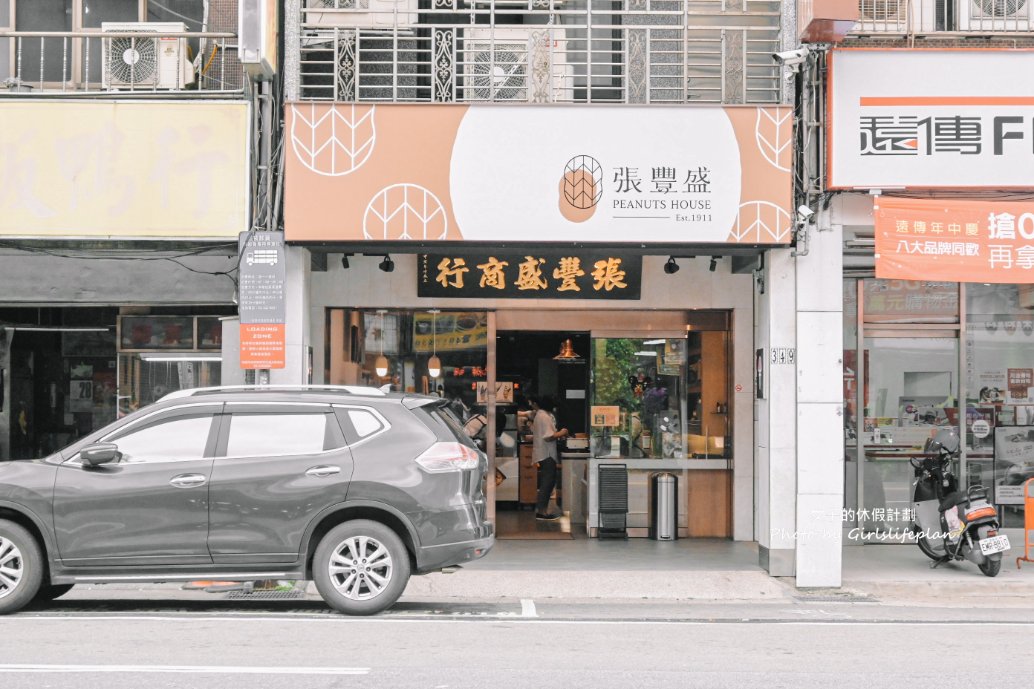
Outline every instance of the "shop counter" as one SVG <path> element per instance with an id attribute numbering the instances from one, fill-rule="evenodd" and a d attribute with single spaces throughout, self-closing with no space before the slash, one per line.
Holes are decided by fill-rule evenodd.
<path id="1" fill-rule="evenodd" d="M 649 479 L 654 472 L 669 472 L 678 476 L 678 524 L 680 537 L 731 537 L 731 459 L 681 459 L 605 458 L 591 457 L 581 462 L 580 469 L 573 461 L 570 470 L 565 469 L 565 500 L 571 493 L 566 486 L 577 485 L 585 502 L 565 504 L 565 509 L 572 509 L 572 523 L 584 521 L 588 536 L 596 538 L 599 524 L 598 501 L 598 468 L 603 465 L 625 465 L 629 473 L 627 531 L 629 537 L 646 537 L 649 524 Z M 581 521 L 577 518 L 573 509 L 577 503 L 582 511 Z M 572 475 L 569 481 L 568 470 Z"/>

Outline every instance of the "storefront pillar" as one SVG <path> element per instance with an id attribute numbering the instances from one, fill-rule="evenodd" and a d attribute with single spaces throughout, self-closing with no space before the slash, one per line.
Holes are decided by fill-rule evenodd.
<path id="1" fill-rule="evenodd" d="M 796 498 L 796 582 L 799 587 L 837 587 L 841 585 L 842 518 L 844 473 L 843 356 L 842 226 L 828 224 L 828 213 L 820 213 L 818 229 L 809 228 L 808 251 L 796 257 L 796 325 L 798 336 L 796 358 Z"/>
<path id="2" fill-rule="evenodd" d="M 271 369 L 269 381 L 273 385 L 296 385 L 309 383 L 310 345 L 309 291 L 311 267 L 311 257 L 308 248 L 297 246 L 285 246 L 287 263 L 286 282 L 284 287 L 286 307 L 285 340 L 285 369 Z"/>
<path id="3" fill-rule="evenodd" d="M 795 572 L 796 490 L 796 399 L 795 366 L 786 359 L 796 346 L 796 278 L 795 261 L 791 249 L 772 249 L 766 254 L 763 286 L 757 296 L 757 315 L 756 346 L 764 360 L 764 374 L 756 406 L 756 421 L 757 531 L 760 563 L 772 576 L 793 576 Z"/>

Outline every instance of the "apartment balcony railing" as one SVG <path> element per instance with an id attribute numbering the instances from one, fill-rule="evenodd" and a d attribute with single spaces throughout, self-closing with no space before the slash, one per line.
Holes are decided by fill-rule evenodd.
<path id="1" fill-rule="evenodd" d="M 859 0 L 858 21 L 851 34 L 901 34 L 922 35 L 955 33 L 963 35 L 1024 35 L 1034 38 L 1034 14 L 1031 9 L 1034 0 Z"/>
<path id="2" fill-rule="evenodd" d="M 398 102 L 665 103 L 710 102 L 741 103 L 776 103 L 781 97 L 780 70 L 770 56 L 779 49 L 780 2 L 757 0 L 304 0 L 300 44 L 300 96 L 305 99 Z"/>
<path id="3" fill-rule="evenodd" d="M 0 31 L 0 96 L 25 96 L 35 94 L 87 95 L 182 94 L 230 95 L 241 94 L 246 82 L 244 70 L 237 57 L 236 37 L 233 33 L 135 30 L 98 30 L 71 32 Z"/>

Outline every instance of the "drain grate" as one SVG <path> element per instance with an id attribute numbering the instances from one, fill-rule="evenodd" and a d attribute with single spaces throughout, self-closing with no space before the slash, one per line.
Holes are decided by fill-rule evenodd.
<path id="1" fill-rule="evenodd" d="M 283 591 L 273 590 L 256 590 L 251 592 L 241 591 L 232 591 L 227 593 L 226 599 L 241 600 L 280 600 L 303 599 L 305 595 L 304 591 L 292 589 Z"/>

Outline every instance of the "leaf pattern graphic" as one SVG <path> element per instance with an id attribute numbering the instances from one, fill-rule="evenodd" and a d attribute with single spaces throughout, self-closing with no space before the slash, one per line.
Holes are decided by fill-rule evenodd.
<path id="1" fill-rule="evenodd" d="M 344 176 L 360 168 L 372 155 L 376 142 L 375 106 L 340 104 L 329 106 L 313 103 L 292 105 L 291 141 L 295 156 L 308 168 L 318 174 L 326 176 Z"/>
<path id="2" fill-rule="evenodd" d="M 437 196 L 419 185 L 406 183 L 388 186 L 376 194 L 369 202 L 365 212 L 363 228 L 365 238 L 379 240 L 441 240 L 447 238 L 448 223 L 445 211 Z"/>
<path id="3" fill-rule="evenodd" d="M 764 158 L 776 168 L 783 171 L 789 171 L 791 146 L 792 142 L 792 110 L 784 109 L 758 108 L 755 131 L 756 141 L 759 149 Z"/>
<path id="4" fill-rule="evenodd" d="M 780 243 L 790 240 L 791 219 L 788 212 L 776 204 L 765 201 L 752 201 L 741 204 L 737 218 L 736 225 L 730 235 L 731 240 L 738 243 Z"/>

